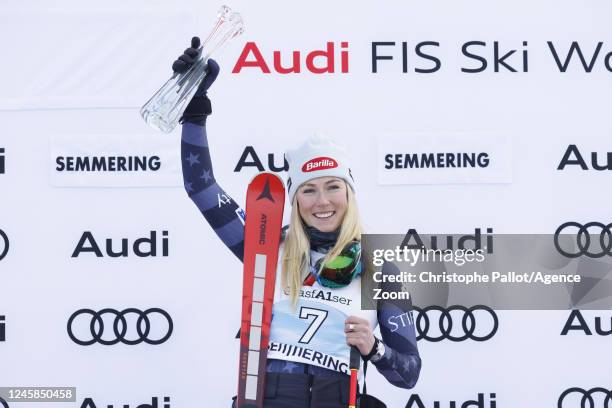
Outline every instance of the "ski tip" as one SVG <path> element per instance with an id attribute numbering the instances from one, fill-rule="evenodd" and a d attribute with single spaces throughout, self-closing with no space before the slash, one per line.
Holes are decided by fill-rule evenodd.
<path id="1" fill-rule="evenodd" d="M 275 173 L 268 171 L 264 171 L 255 175 L 249 182 L 249 184 L 251 184 L 257 180 L 261 178 L 265 178 L 266 176 L 270 176 L 278 180 L 281 184 L 284 190 L 285 188 L 285 184 L 283 179 L 276 173 Z"/>

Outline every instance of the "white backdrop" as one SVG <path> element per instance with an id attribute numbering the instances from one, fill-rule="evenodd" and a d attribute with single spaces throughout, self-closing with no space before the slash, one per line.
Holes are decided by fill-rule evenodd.
<path id="1" fill-rule="evenodd" d="M 0 48 L 4 56 L 0 71 L 0 148 L 6 171 L 0 175 L 0 225 L 11 244 L 0 264 L 0 316 L 4 316 L 5 340 L 0 339 L 0 386 L 77 386 L 77 403 L 31 403 L 33 407 L 90 406 L 84 400 L 90 397 L 97 407 L 150 404 L 153 397 L 170 397 L 169 407 L 228 406 L 236 387 L 241 265 L 224 247 L 184 193 L 180 172 L 180 132 L 163 136 L 148 128 L 138 114 L 139 108 L 170 75 L 171 62 L 189 45 L 190 36 L 206 34 L 220 3 L 188 1 L 136 1 L 70 2 L 4 1 L 0 10 Z M 609 93 L 612 88 L 610 4 L 596 1 L 451 1 L 366 3 L 313 1 L 306 3 L 231 1 L 229 5 L 243 14 L 247 31 L 218 58 L 222 71 L 210 92 L 214 113 L 207 123 L 216 179 L 240 204 L 255 168 L 233 171 L 246 146 L 253 146 L 263 162 L 271 152 L 280 165 L 283 152 L 314 132 L 325 132 L 349 147 L 362 216 L 370 233 L 401 233 L 412 227 L 423 233 L 467 233 L 492 227 L 495 233 L 552 233 L 565 221 L 610 223 L 610 170 L 594 170 L 589 160 L 593 151 L 602 165 L 612 150 Z M 562 392 L 571 387 L 612 389 L 609 359 L 610 335 L 560 334 L 570 312 L 499 312 L 500 330 L 488 342 L 418 342 L 424 366 L 415 390 L 394 388 L 372 369 L 367 387 L 393 408 L 405 406 L 412 394 L 418 394 L 425 407 L 460 405 L 481 393 L 501 407 L 555 407 Z M 164 344 L 79 346 L 69 339 L 66 328 L 68 319 L 77 309 L 157 308 L 171 314 L 175 330 Z M 270 66 L 275 49 L 288 63 L 291 51 L 323 49 L 327 42 L 349 42 L 349 72 L 328 74 L 265 74 L 253 67 L 231 74 L 246 41 L 255 41 Z M 476 176 L 449 169 L 405 169 L 392 185 L 380 183 L 386 176 L 378 149 L 399 137 L 398 152 L 490 151 L 492 164 L 504 163 L 504 172 L 494 175 L 494 166 L 472 170 Z M 56 170 L 57 155 L 159 155 L 163 171 L 114 174 L 65 174 Z M 97 257 L 90 252 L 71 257 L 84 232 L 89 230 L 104 252 L 104 239 L 112 239 L 117 249 L 123 237 L 131 242 L 157 231 L 158 256 Z M 601 41 L 601 48 L 590 73 L 585 71 L 575 53 L 566 72 L 561 72 L 546 41 L 551 41 L 563 61 L 573 41 L 578 42 L 588 64 Z M 415 73 L 414 67 L 431 68 L 434 63 L 415 55 L 414 46 L 428 40 L 440 45 L 422 49 L 442 62 L 437 73 Z M 565 152 L 573 143 L 590 165 L 586 171 L 575 165 L 556 170 Z M 478 68 L 480 61 L 462 54 L 462 45 L 472 40 L 488 44 L 468 48 L 489 62 L 485 72 L 463 73 L 460 68 Z M 519 50 L 505 60 L 520 72 L 494 71 L 494 40 L 502 53 Z M 397 42 L 378 51 L 395 59 L 379 61 L 378 73 L 371 73 L 372 42 Z M 583 312 L 592 328 L 595 316 L 610 330 L 611 311 Z M 401 41 L 407 42 L 408 73 L 402 73 Z M 167 231 L 169 255 L 160 253 L 162 231 Z M 562 408 L 581 407 L 579 398 L 567 398 Z M 522 72 L 522 51 L 528 54 L 528 72 Z M 422 174 L 430 184 L 415 184 Z M 164 326 L 152 320 L 152 331 Z"/>

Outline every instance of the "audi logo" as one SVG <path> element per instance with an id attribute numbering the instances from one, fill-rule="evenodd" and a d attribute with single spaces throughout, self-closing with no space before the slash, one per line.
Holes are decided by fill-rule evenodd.
<path id="1" fill-rule="evenodd" d="M 69 337 L 76 343 L 83 346 L 91 345 L 97 342 L 104 345 L 113 345 L 121 342 L 127 345 L 134 345 L 144 342 L 148 344 L 155 345 L 163 343 L 169 339 L 173 330 L 173 321 L 167 312 L 158 308 L 151 308 L 144 311 L 133 308 L 129 308 L 122 311 L 106 308 L 97 312 L 90 309 L 81 309 L 72 314 L 68 320 L 67 327 Z M 151 320 L 154 315 L 156 320 L 166 320 L 161 329 L 156 331 L 163 335 L 158 338 L 150 338 L 152 324 Z M 112 335 L 105 336 L 105 315 L 112 317 Z M 128 336 L 128 326 L 134 328 Z M 129 319 L 131 324 L 128 324 L 128 318 L 133 315 L 136 319 Z M 85 325 L 77 323 L 85 319 Z M 88 330 L 82 326 L 86 326 L 89 321 Z M 75 331 L 79 333 L 79 336 L 75 335 Z M 88 321 L 86 316 L 90 316 Z"/>
<path id="2" fill-rule="evenodd" d="M 0 229 L 0 260 L 2 260 L 6 255 L 9 249 L 9 241 L 8 237 L 4 231 Z"/>
<path id="3" fill-rule="evenodd" d="M 429 306 L 422 309 L 418 307 L 413 308 L 417 313 L 416 322 L 417 340 L 423 339 L 433 342 L 437 342 L 447 339 L 454 342 L 460 342 L 469 339 L 480 342 L 488 340 L 494 336 L 498 330 L 499 322 L 497 315 L 491 308 L 483 305 L 477 305 L 468 308 L 460 305 L 455 305 L 447 308 L 443 308 L 439 306 Z M 453 311 L 461 312 L 461 330 L 453 330 Z M 432 328 L 430 321 L 431 318 L 438 319 L 438 330 Z M 484 318 L 480 317 L 477 330 L 477 319 L 476 315 L 484 315 Z M 485 320 L 489 320 L 490 324 L 485 327 Z M 439 333 L 431 334 L 435 331 Z"/>
<path id="4" fill-rule="evenodd" d="M 570 258 L 575 258 L 582 255 L 593 258 L 599 258 L 608 255 L 612 255 L 612 223 L 606 225 L 599 222 L 590 222 L 583 225 L 576 222 L 566 222 L 557 228 L 554 234 L 554 244 L 558 252 L 563 255 Z M 578 228 L 576 235 L 576 241 L 577 249 L 571 252 L 561 247 L 560 240 L 560 235 L 567 227 L 573 227 Z M 599 248 L 595 248 L 591 251 L 592 238 L 590 233 L 599 232 Z M 589 228 L 596 229 L 596 231 L 589 231 Z M 595 235 L 594 239 L 598 238 Z"/>
<path id="5" fill-rule="evenodd" d="M 558 408 L 610 408 L 612 400 L 612 390 L 608 390 L 604 388 L 600 387 L 593 388 L 588 391 L 578 387 L 574 387 L 568 389 L 561 394 L 558 401 Z M 579 407 L 576 404 L 564 403 L 566 398 L 572 394 L 582 395 Z M 602 405 L 596 404 L 594 397 L 595 394 L 603 394 L 602 396 L 603 400 Z"/>

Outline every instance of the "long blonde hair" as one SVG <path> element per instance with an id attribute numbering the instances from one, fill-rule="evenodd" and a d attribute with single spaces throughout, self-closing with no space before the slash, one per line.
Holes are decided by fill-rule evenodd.
<path id="1" fill-rule="evenodd" d="M 303 282 L 309 272 L 310 260 L 310 242 L 304 228 L 304 223 L 300 215 L 296 194 L 293 199 L 289 230 L 285 239 L 282 260 L 281 286 L 283 291 L 288 288 L 291 301 L 294 309 L 297 305 L 300 290 Z M 347 205 L 345 214 L 340 226 L 340 231 L 337 241 L 330 251 L 324 257 L 322 263 L 324 264 L 338 256 L 345 247 L 353 240 L 360 240 L 363 229 L 354 193 L 345 181 L 345 186 L 347 190 Z"/>

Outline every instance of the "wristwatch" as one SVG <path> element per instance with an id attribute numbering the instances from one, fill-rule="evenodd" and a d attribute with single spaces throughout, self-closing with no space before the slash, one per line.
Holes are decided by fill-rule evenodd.
<path id="1" fill-rule="evenodd" d="M 385 352 L 385 347 L 383 342 L 377 338 L 375 336 L 375 342 L 371 351 L 368 355 L 364 357 L 364 360 L 373 362 L 373 363 L 378 361 L 384 356 Z"/>

